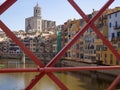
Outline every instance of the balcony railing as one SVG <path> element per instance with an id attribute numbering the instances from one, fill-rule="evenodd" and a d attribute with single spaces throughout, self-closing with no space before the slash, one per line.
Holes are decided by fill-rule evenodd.
<path id="1" fill-rule="evenodd" d="M 119 41 L 120 41 L 120 37 L 117 37 L 116 40 Z"/>
<path id="2" fill-rule="evenodd" d="M 114 26 L 115 31 L 116 30 L 120 30 L 120 26 Z"/>
<path id="3" fill-rule="evenodd" d="M 117 40 L 117 38 L 116 37 L 112 37 L 111 40 L 112 42 Z"/>

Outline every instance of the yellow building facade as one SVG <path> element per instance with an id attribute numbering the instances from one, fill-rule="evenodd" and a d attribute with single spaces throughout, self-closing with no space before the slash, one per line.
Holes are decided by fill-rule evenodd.
<path id="1" fill-rule="evenodd" d="M 106 44 L 105 46 L 103 42 L 101 39 L 97 38 L 96 39 L 95 43 L 96 45 L 96 59 L 98 63 L 98 64 L 113 65 L 119 65 L 120 63 L 115 56 L 107 46 L 106 48 Z M 117 11 L 120 10 L 120 7 L 115 7 L 117 8 L 111 9 L 106 10 L 103 14 L 99 19 L 99 23 L 98 24 L 102 23 L 101 22 L 101 19 L 103 24 L 100 28 L 101 30 L 101 32 L 106 39 L 108 39 L 109 35 L 108 37 L 108 31 L 109 33 L 108 28 L 108 19 L 107 15 L 109 14 Z M 117 51 L 120 52 L 120 48 L 118 43 L 116 39 L 117 38 L 112 38 L 112 40 L 110 42 Z"/>
<path id="2" fill-rule="evenodd" d="M 80 26 L 80 21 L 78 20 L 73 19 L 75 20 L 68 20 L 64 25 L 64 45 L 66 45 L 74 36 L 79 30 Z M 70 60 L 76 60 L 77 57 L 79 58 L 79 56 L 77 56 L 79 54 L 76 54 L 77 52 L 76 46 L 78 42 L 79 44 L 79 39 L 69 50 L 65 53 L 64 58 Z M 79 52 L 78 51 L 78 53 L 79 53 Z"/>

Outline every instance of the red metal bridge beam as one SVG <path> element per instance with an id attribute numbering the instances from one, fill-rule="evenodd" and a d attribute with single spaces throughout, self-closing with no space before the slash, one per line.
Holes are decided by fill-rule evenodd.
<path id="1" fill-rule="evenodd" d="M 0 73 L 15 73 L 20 72 L 18 73 L 27 72 L 42 72 L 40 73 L 44 72 L 46 73 L 53 72 L 59 72 L 63 71 L 61 72 L 71 71 L 75 71 L 88 70 L 93 70 L 91 71 L 98 70 L 119 70 L 120 68 L 120 66 L 85 66 L 81 67 L 53 67 L 39 68 L 32 68 L 20 69 L 22 68 L 14 69 L 0 69 Z"/>
<path id="2" fill-rule="evenodd" d="M 26 90 L 30 90 L 34 87 L 32 86 L 35 86 L 38 81 L 46 74 L 52 79 L 55 83 L 56 84 L 62 89 L 60 90 L 68 90 L 68 88 L 56 77 L 53 73 L 49 72 L 50 73 L 46 72 L 45 73 L 45 69 L 44 72 L 41 73 L 37 75 L 36 76 L 32 81 L 25 89 Z M 43 67 L 43 69 L 44 69 L 44 68 Z"/>
<path id="3" fill-rule="evenodd" d="M 31 90 L 35 85 L 39 80 L 40 82 L 40 80 L 46 73 L 55 83 L 56 84 L 60 87 L 58 88 L 61 88 L 61 90 L 68 90 L 68 88 L 56 77 L 53 73 L 49 72 L 50 73 L 42 72 L 38 74 L 30 83 L 25 89 L 26 90 Z"/>
<path id="4" fill-rule="evenodd" d="M 20 42 L 20 40 L 18 39 L 2 21 L 0 20 L 0 27 L 17 45 L 20 46 L 21 49 L 23 50 L 36 64 L 39 65 L 40 67 L 44 67 L 45 65 L 29 50 L 26 48 L 22 42 Z M 47 74 L 51 79 L 61 88 L 63 88 L 64 86 L 65 90 L 68 90 L 67 87 L 64 84 L 62 84 L 62 82 L 59 79 L 57 79 L 57 77 L 53 73 Z M 30 90 L 32 86 L 33 87 L 33 83 L 38 82 L 40 78 L 40 77 L 39 78 L 38 77 L 37 78 L 35 77 L 36 79 L 33 79 L 29 86 L 27 87 L 28 89 L 25 89 L 25 90 Z M 45 72 L 43 72 L 45 76 Z M 51 78 L 51 77 L 54 77 L 54 78 Z M 54 78 L 56 78 L 56 80 Z M 39 76 L 39 75 L 38 75 Z M 59 83 L 58 83 L 59 82 Z M 29 87 L 30 86 L 30 87 Z"/>
<path id="5" fill-rule="evenodd" d="M 51 76 L 53 75 L 51 74 L 50 74 Z M 44 76 L 44 73 L 43 74 Z M 56 80 L 55 79 L 55 81 L 56 81 Z M 28 90 L 29 90 L 29 89 L 28 88 Z"/>
<path id="6" fill-rule="evenodd" d="M 63 46 L 63 48 L 50 62 L 45 66 L 48 67 L 55 65 L 57 61 L 58 61 L 60 57 L 62 57 L 63 54 L 75 43 L 86 30 L 96 21 L 98 17 L 100 17 L 101 14 L 112 4 L 114 0 L 109 0 L 100 10 L 87 24 L 73 37 L 71 41 L 66 44 L 64 48 Z M 72 1 L 74 0 L 70 0 L 68 1 Z M 76 7 L 75 6 L 75 8 L 76 8 Z"/>
<path id="7" fill-rule="evenodd" d="M 0 20 L 0 28 L 13 40 L 19 47 L 20 45 L 20 47 L 24 52 L 26 54 L 38 65 L 41 67 L 44 67 L 44 64 L 41 62 L 40 61 L 31 51 L 27 49 L 23 43 L 15 36 L 13 32 L 11 32 L 9 28 Z"/>
<path id="8" fill-rule="evenodd" d="M 117 77 L 110 86 L 107 90 L 114 90 L 116 86 L 120 81 L 120 75 L 117 76 Z"/>
<path id="9" fill-rule="evenodd" d="M 95 22 L 95 21 L 100 15 L 101 14 L 105 11 L 105 9 L 109 7 L 109 5 L 113 2 L 108 1 L 110 2 L 107 2 L 107 4 L 105 4 L 102 8 L 98 13 L 99 14 L 97 14 L 87 23 L 88 24 L 84 26 L 81 31 L 80 30 L 66 46 L 65 44 L 65 47 L 52 59 L 46 66 L 46 67 L 50 67 L 54 65 L 55 63 L 56 65 L 56 63 L 61 56 L 74 44 L 79 37 L 80 36 L 90 27 L 90 24 Z M 42 73 L 41 74 L 42 76 Z"/>
<path id="10" fill-rule="evenodd" d="M 93 28 L 93 29 L 96 33 L 102 40 L 103 42 L 112 52 L 118 59 L 120 62 L 120 55 L 113 47 L 107 39 L 103 36 L 99 30 L 97 30 L 96 26 L 93 24 L 91 24 L 91 28 Z M 70 0 L 69 1 L 71 4 L 76 10 L 83 18 L 87 23 L 89 20 L 88 18 L 84 13 L 78 6 L 74 1 Z M 120 79 L 120 74 L 113 82 L 108 89 L 109 90 L 113 90 L 120 80 L 119 77 Z M 114 1 L 115 0 L 113 0 L 113 1 Z"/>
<path id="11" fill-rule="evenodd" d="M 6 0 L 0 7 L 0 15 L 12 5 L 18 0 L 11 0 L 13 1 L 9 0 Z"/>
<path id="12" fill-rule="evenodd" d="M 111 51 L 118 59 L 119 61 L 120 59 L 120 55 L 114 48 L 111 44 L 103 35 L 96 27 L 94 24 L 91 24 L 91 27 L 99 37 L 103 42 Z M 71 4 L 76 10 L 83 18 L 88 24 L 89 20 L 89 19 L 85 14 L 78 6 L 74 1 L 70 0 L 69 1 Z M 115 1 L 116 0 L 112 0 L 111 2 Z"/>
<path id="13" fill-rule="evenodd" d="M 23 43 L 21 43 L 19 39 L 13 34 L 7 26 L 6 27 L 4 23 L 2 23 L 1 19 L 0 21 L 0 28 L 5 31 L 6 34 L 19 46 L 20 46 L 21 49 L 32 59 L 35 63 L 41 67 L 42 67 L 46 66 L 41 62 L 40 61 L 36 56 L 25 47 Z M 10 7 L 13 3 L 17 1 L 18 0 L 5 0 L 7 1 L 3 3 L 0 7 L 0 14 L 1 14 Z M 61 89 L 64 88 L 66 88 L 64 84 L 58 79 L 57 78 L 53 73 L 50 74 L 46 74 L 52 79 L 51 77 L 54 77 L 53 80 Z M 56 79 L 57 80 L 54 79 L 55 77 Z M 36 80 L 35 78 L 34 80 Z M 30 90 L 29 88 L 28 90 Z M 45 73 L 44 74 L 45 76 Z"/>
<path id="14" fill-rule="evenodd" d="M 27 49 L 21 41 L 15 36 L 13 32 L 11 32 L 9 28 L 0 20 L 0 28 L 13 40 L 19 47 L 20 45 L 20 47 L 32 60 L 38 65 L 42 67 L 44 67 L 44 64 L 41 62 L 40 61 L 31 51 Z M 18 0 L 6 0 L 0 7 L 0 13 L 1 15 L 4 11 L 5 13 L 5 9 L 6 10 Z"/>
<path id="15" fill-rule="evenodd" d="M 88 70 L 93 70 L 91 71 L 98 70 L 119 70 L 120 68 L 120 66 L 84 66 L 80 67 L 56 67 L 58 68 L 53 67 L 45 68 L 45 72 L 62 72 L 71 71 L 75 71 Z"/>
<path id="16" fill-rule="evenodd" d="M 1 19 L 0 21 L 0 27 L 12 40 L 19 46 L 20 46 L 21 49 L 32 59 L 35 63 L 41 67 L 44 67 L 45 66 L 33 53 L 26 48 L 22 42 L 20 42 L 20 41 L 10 30 L 4 23 L 2 23 Z M 63 84 L 62 83 L 59 79 L 58 80 L 57 77 L 52 73 L 48 74 L 47 74 L 61 89 L 62 88 L 63 88 L 64 86 L 65 90 L 68 90 L 67 87 Z M 32 88 L 34 84 L 32 84 L 36 82 L 37 83 L 38 82 L 40 78 L 36 77 L 38 78 L 34 77 L 37 79 L 33 79 L 31 83 L 30 82 L 30 86 L 29 84 L 28 87 L 24 90 L 30 90 L 31 88 L 31 86 Z M 43 72 L 44 74 L 45 76 L 45 72 Z M 55 77 L 53 78 L 52 78 L 50 77 Z M 56 80 L 54 79 L 54 78 L 56 78 Z"/>

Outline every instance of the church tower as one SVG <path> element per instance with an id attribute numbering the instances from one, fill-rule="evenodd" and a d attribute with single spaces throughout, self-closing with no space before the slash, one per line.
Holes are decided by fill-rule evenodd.
<path id="1" fill-rule="evenodd" d="M 40 17 L 41 19 L 41 9 L 38 4 L 37 2 L 37 4 L 34 8 L 34 17 Z"/>
<path id="2" fill-rule="evenodd" d="M 31 31 L 32 32 L 42 32 L 42 22 L 41 13 L 41 9 L 38 4 L 38 2 L 35 7 L 32 9 L 34 9 L 33 12 L 34 12 L 32 17 L 26 18 L 25 21 L 25 31 L 27 32 Z"/>

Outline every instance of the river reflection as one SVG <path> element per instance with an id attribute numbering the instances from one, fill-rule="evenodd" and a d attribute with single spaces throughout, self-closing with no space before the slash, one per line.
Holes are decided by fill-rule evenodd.
<path id="1" fill-rule="evenodd" d="M 109 81 L 104 80 L 97 78 L 93 78 L 89 75 L 82 74 L 77 72 L 62 72 L 58 73 L 54 73 L 69 89 L 70 90 L 103 90 L 107 89 L 111 82 Z M 25 87 L 28 86 L 28 85 L 35 76 L 39 74 L 40 73 L 16 73 L 12 74 L 0 74 L 0 90 L 24 90 Z M 46 74 L 33 88 L 32 90 L 61 90 Z M 1 66 L 3 67 L 1 68 L 7 68 L 5 67 L 13 68 L 23 68 L 28 67 L 26 68 L 32 67 L 36 67 L 36 65 L 34 64 L 25 64 L 27 65 L 16 63 L 13 64 L 7 63 L 7 65 L 3 65 L 6 67 Z"/>
<path id="2" fill-rule="evenodd" d="M 18 73 L 16 74 L 0 74 L 0 90 L 23 90 L 25 86 L 26 86 L 30 83 L 31 79 L 38 73 Z M 86 83 L 81 82 L 76 78 L 70 75 L 63 73 L 56 73 L 56 76 L 61 79 L 63 83 L 68 87 L 69 87 L 69 90 L 88 90 L 83 88 L 84 87 L 79 87 L 79 85 L 83 85 Z M 45 75 L 37 84 L 32 90 L 60 90 L 59 88 L 49 77 Z"/>
<path id="3" fill-rule="evenodd" d="M 98 83 L 97 81 L 89 77 L 84 75 L 80 75 L 79 78 L 75 77 L 73 73 L 69 72 L 65 73 L 55 73 L 55 74 L 69 89 L 70 90 L 103 90 L 109 85 L 105 82 L 102 82 L 104 81 Z M 25 88 L 23 87 L 26 87 L 35 76 L 36 75 L 39 73 L 18 73 L 16 74 L 0 74 L 0 90 L 21 90 Z M 45 75 L 37 84 L 32 90 L 60 90 L 56 84 L 47 76 Z"/>
<path id="4" fill-rule="evenodd" d="M 0 90 L 23 90 L 25 86 L 26 86 L 30 83 L 31 79 L 38 73 L 19 73 L 17 74 L 0 74 Z M 85 85 L 85 83 L 83 82 L 81 82 L 76 78 L 66 73 L 56 73 L 56 76 L 62 80 L 62 81 L 69 89 L 70 90 L 87 90 L 89 89 L 85 89 L 84 87 L 80 87 Z M 47 76 L 45 75 L 35 86 L 32 90 L 60 90 L 58 86 Z"/>

